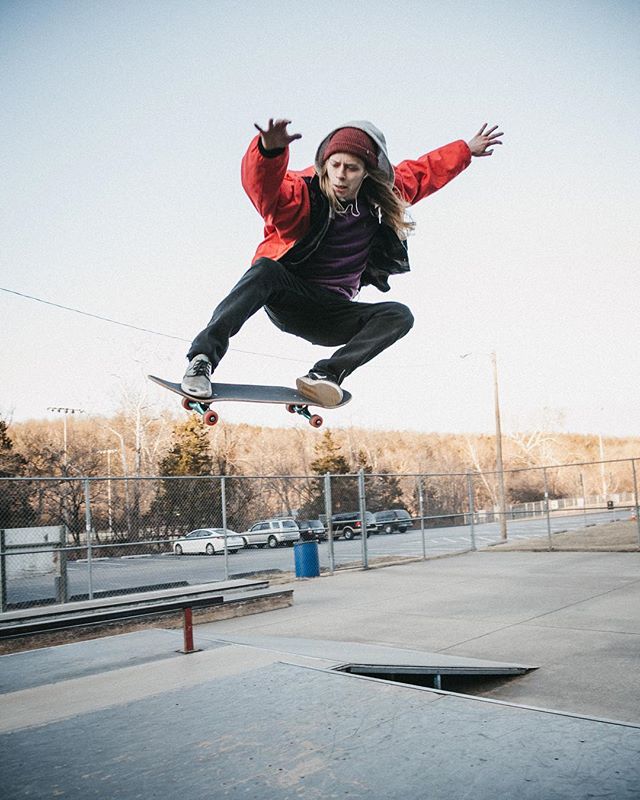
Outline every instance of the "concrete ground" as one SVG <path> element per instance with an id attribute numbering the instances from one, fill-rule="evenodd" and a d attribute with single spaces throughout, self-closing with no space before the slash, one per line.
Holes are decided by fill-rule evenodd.
<path id="1" fill-rule="evenodd" d="M 640 796 L 640 694 L 636 685 L 640 658 L 640 553 L 496 552 L 490 551 L 294 582 L 294 605 L 289 608 L 196 626 L 195 639 L 202 652 L 180 656 L 180 632 L 157 629 L 0 657 L 0 744 L 3 754 L 3 797 L 132 798 L 294 798 L 514 798 L 636 798 Z M 538 667 L 521 676 L 488 680 L 466 696 L 336 672 L 344 664 L 449 666 L 459 660 L 461 666 L 500 662 Z"/>
<path id="2" fill-rule="evenodd" d="M 640 665 L 640 555 L 609 553 L 498 553 L 484 552 L 299 582 L 295 583 L 294 606 L 277 612 L 224 621 L 202 628 L 209 634 L 241 633 L 383 644 L 445 654 L 535 665 L 540 669 L 485 693 L 490 698 L 640 723 L 640 692 L 637 687 L 637 670 Z"/>

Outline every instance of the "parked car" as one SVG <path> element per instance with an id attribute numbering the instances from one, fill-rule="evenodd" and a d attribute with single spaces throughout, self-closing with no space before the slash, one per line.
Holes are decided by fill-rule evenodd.
<path id="1" fill-rule="evenodd" d="M 286 545 L 293 546 L 294 542 L 300 540 L 300 532 L 298 526 L 294 520 L 290 518 L 275 518 L 256 522 L 246 531 L 240 534 L 244 541 L 245 547 L 254 546 L 263 547 L 266 545 L 272 549 L 280 545 Z"/>
<path id="2" fill-rule="evenodd" d="M 325 527 L 322 521 L 318 519 L 307 519 L 305 520 L 297 520 L 297 524 L 300 532 L 301 539 L 307 541 L 320 541 L 328 539 Z"/>
<path id="3" fill-rule="evenodd" d="M 334 538 L 343 538 L 349 540 L 357 536 L 362 534 L 362 525 L 361 516 L 358 510 L 353 512 L 339 512 L 332 515 L 332 526 Z M 366 511 L 366 535 L 377 532 L 378 528 L 373 513 Z"/>
<path id="4" fill-rule="evenodd" d="M 408 511 L 404 509 L 392 509 L 376 512 L 374 513 L 375 519 L 381 531 L 388 534 L 399 531 L 404 532 L 412 527 L 412 518 Z"/>
<path id="5" fill-rule="evenodd" d="M 224 553 L 225 543 L 224 528 L 207 528 L 195 530 L 177 539 L 173 544 L 173 551 L 175 555 L 200 553 L 201 554 L 214 555 L 218 553 Z M 244 546 L 244 541 L 238 534 L 231 530 L 227 530 L 227 550 L 231 553 L 235 553 Z"/>

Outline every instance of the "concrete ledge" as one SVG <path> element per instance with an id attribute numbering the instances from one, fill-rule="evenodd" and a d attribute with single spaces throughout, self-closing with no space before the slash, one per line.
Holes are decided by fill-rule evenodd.
<path id="1" fill-rule="evenodd" d="M 241 579 L 210 583 L 196 584 L 149 591 L 131 591 L 126 594 L 120 593 L 110 597 L 103 596 L 85 600 L 10 611 L 0 614 L 0 631 L 8 624 L 24 621 L 33 621 L 37 619 L 55 618 L 60 616 L 130 606 L 135 603 L 141 606 L 154 604 L 159 601 L 186 598 L 196 598 L 250 591 L 269 588 L 269 580 Z"/>
<path id="2" fill-rule="evenodd" d="M 120 634 L 154 627 L 181 628 L 184 622 L 182 610 L 145 610 L 144 602 L 140 608 L 141 616 L 90 622 L 91 609 L 78 609 L 76 613 L 66 605 L 61 607 L 57 618 L 69 616 L 68 626 L 51 629 L 46 629 L 46 618 L 56 619 L 51 607 L 46 608 L 46 613 L 37 614 L 43 626 L 41 630 L 26 633 L 20 629 L 28 624 L 28 620 L 4 620 L 5 614 L 0 625 L 4 632 L 4 639 L 0 641 L 0 654 L 12 653 L 49 646 Z M 258 588 L 243 592 L 239 591 L 240 586 L 232 585 L 229 594 L 221 591 L 210 597 L 212 604 L 199 607 L 194 603 L 202 602 L 202 587 L 190 587 L 194 590 L 193 622 L 197 624 L 247 615 L 288 607 L 293 604 L 293 589 Z M 106 601 L 98 601 L 99 608 L 103 609 L 109 605 Z M 269 586 L 265 583 L 253 582 L 254 587 Z M 122 610 L 130 609 L 134 595 Z M 23 611 L 13 613 L 22 615 Z"/>

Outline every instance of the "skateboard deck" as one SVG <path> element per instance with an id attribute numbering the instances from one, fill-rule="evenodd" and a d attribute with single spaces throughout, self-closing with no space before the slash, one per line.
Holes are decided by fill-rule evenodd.
<path id="1" fill-rule="evenodd" d="M 219 419 L 218 413 L 210 408 L 211 404 L 224 401 L 277 404 L 285 405 L 288 411 L 299 414 L 307 419 L 313 427 L 320 427 L 323 423 L 323 418 L 309 410 L 310 406 L 325 408 L 338 408 L 349 402 L 352 398 L 351 394 L 344 390 L 340 404 L 330 407 L 324 406 L 306 397 L 295 389 L 282 386 L 216 383 L 211 383 L 211 396 L 206 398 L 195 398 L 185 393 L 179 383 L 168 381 L 153 375 L 148 375 L 149 379 L 162 387 L 179 395 L 183 398 L 182 404 L 185 409 L 194 411 L 202 415 L 205 425 L 215 425 Z"/>

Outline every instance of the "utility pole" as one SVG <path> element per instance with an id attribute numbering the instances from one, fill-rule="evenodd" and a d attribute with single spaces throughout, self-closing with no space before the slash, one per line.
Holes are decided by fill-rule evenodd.
<path id="1" fill-rule="evenodd" d="M 60 407 L 48 407 L 49 411 L 63 414 L 63 437 L 64 459 L 64 465 L 67 466 L 68 462 L 67 454 L 68 444 L 67 418 L 68 414 L 85 413 L 83 409 L 78 408 Z"/>
<path id="2" fill-rule="evenodd" d="M 471 352 L 460 355 L 461 360 L 472 355 L 489 355 L 491 359 L 493 376 L 494 402 L 495 430 L 496 470 L 498 481 L 498 497 L 499 517 L 500 535 L 503 540 L 507 540 L 507 530 L 506 507 L 504 480 L 504 474 L 501 421 L 499 396 L 497 363 L 497 358 L 494 350 L 490 354 L 484 353 L 475 353 Z"/>
<path id="3" fill-rule="evenodd" d="M 503 540 L 507 540 L 507 530 L 503 459 L 502 446 L 502 437 L 500 411 L 497 366 L 497 360 L 495 350 L 491 354 L 493 373 L 494 397 L 496 440 L 496 466 L 498 474 L 498 496 L 500 516 L 500 533 Z"/>

